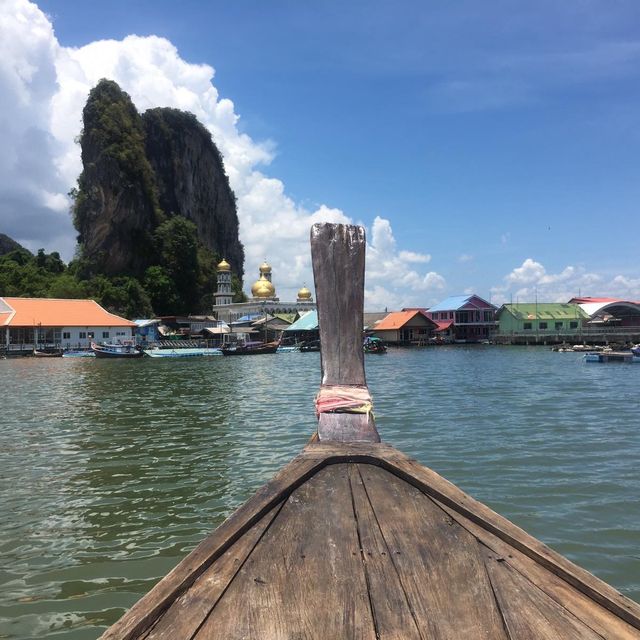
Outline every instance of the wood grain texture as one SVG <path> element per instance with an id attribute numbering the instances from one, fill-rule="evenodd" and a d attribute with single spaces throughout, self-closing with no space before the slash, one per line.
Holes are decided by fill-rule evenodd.
<path id="1" fill-rule="evenodd" d="M 511 640 L 601 640 L 601 636 L 594 632 L 511 567 L 499 556 L 484 547 L 485 565 Z"/>
<path id="2" fill-rule="evenodd" d="M 364 227 L 324 223 L 313 225 L 311 232 L 311 248 L 316 294 L 321 350 L 322 385 L 366 385 L 362 332 L 363 324 L 365 251 L 365 234 Z M 318 432 L 319 440 L 344 442 L 359 441 L 379 442 L 380 438 L 372 415 L 342 413 L 332 414 L 324 413 L 319 416 Z"/>
<path id="3" fill-rule="evenodd" d="M 321 349 L 322 385 L 366 385 L 364 369 L 364 354 L 362 344 L 365 259 L 365 234 L 364 227 L 324 223 L 312 225 L 311 234 L 311 249 L 318 313 Z"/>
<path id="4" fill-rule="evenodd" d="M 375 632 L 359 545 L 346 465 L 333 465 L 322 470 L 292 494 L 224 595 L 196 636 L 196 640 L 233 639 L 259 640 L 335 638 L 375 640 Z"/>
<path id="5" fill-rule="evenodd" d="M 163 640 L 190 639 L 197 631 L 254 548 L 281 508 L 281 504 L 276 506 L 224 553 L 197 579 L 193 585 L 174 602 L 158 621 L 149 634 L 144 636 L 150 640 Z"/>
<path id="6" fill-rule="evenodd" d="M 466 529 L 484 545 L 528 580 L 603 638 L 607 640 L 640 640 L 640 631 L 629 624 L 581 592 L 558 576 L 513 547 L 447 506 L 435 501 L 446 512 Z"/>
<path id="7" fill-rule="evenodd" d="M 508 639 L 495 601 L 476 539 L 446 514 L 421 492 L 382 469 L 369 465 L 358 465 L 365 488 L 409 602 L 423 637 L 441 640 L 457 640 L 461 638 L 492 640 Z"/>
<path id="8" fill-rule="evenodd" d="M 307 457 L 303 455 L 296 458 L 279 472 L 270 482 L 263 486 L 231 516 L 226 520 L 153 588 L 101 636 L 101 640 L 129 640 L 139 636 L 151 626 L 157 619 L 211 564 L 269 511 L 325 464 L 324 460 L 320 458 Z"/>
<path id="9" fill-rule="evenodd" d="M 324 441 L 345 442 L 379 442 L 380 438 L 376 429 L 374 420 L 372 414 L 327 413 L 323 413 L 319 415 L 318 428 L 319 437 Z"/>
<path id="10" fill-rule="evenodd" d="M 495 535 L 558 576 L 601 605 L 636 628 L 640 630 L 640 605 L 625 597 L 608 584 L 600 580 L 584 569 L 574 564 L 483 504 L 475 500 L 432 470 L 419 464 L 415 461 L 400 455 L 387 462 L 383 457 L 377 462 L 385 468 L 430 496 L 435 498 Z"/>
<path id="11" fill-rule="evenodd" d="M 367 578 L 367 582 L 377 635 L 382 640 L 422 640 L 416 621 L 413 616 L 398 574 L 367 495 L 357 466 L 352 464 L 349 468 L 349 474 L 363 562 Z"/>

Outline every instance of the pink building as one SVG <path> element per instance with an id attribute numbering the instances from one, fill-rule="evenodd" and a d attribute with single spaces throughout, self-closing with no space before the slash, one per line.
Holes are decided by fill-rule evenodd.
<path id="1" fill-rule="evenodd" d="M 467 295 L 451 296 L 426 311 L 427 316 L 439 325 L 437 332 L 444 337 L 461 342 L 476 342 L 490 338 L 496 330 L 495 312 L 498 308 L 475 294 Z"/>

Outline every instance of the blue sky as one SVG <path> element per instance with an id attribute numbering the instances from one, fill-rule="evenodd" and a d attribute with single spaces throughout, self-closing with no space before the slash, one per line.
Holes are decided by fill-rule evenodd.
<path id="1" fill-rule="evenodd" d="M 122 41 L 130 35 L 163 37 L 176 48 L 178 57 L 190 65 L 210 65 L 219 99 L 231 99 L 237 120 L 233 136 L 245 134 L 269 159 L 256 160 L 250 169 L 282 183 L 281 190 L 303 217 L 325 207 L 337 215 L 365 224 L 372 240 L 376 218 L 380 221 L 367 277 L 369 306 L 429 305 L 448 295 L 472 291 L 498 302 L 513 298 L 565 299 L 569 295 L 611 295 L 640 300 L 640 274 L 636 247 L 640 102 L 640 6 L 635 2 L 409 2 L 314 2 L 93 2 L 41 0 L 37 5 L 52 26 L 56 43 L 62 48 L 81 48 L 104 39 Z M 294 279 L 309 279 L 307 257 L 287 243 L 286 232 L 264 230 L 283 243 L 260 241 L 259 235 L 242 237 L 249 246 L 246 281 L 250 284 L 258 254 L 278 252 L 283 291 L 295 289 Z M 261 214 L 255 210 L 242 216 L 247 226 Z"/>

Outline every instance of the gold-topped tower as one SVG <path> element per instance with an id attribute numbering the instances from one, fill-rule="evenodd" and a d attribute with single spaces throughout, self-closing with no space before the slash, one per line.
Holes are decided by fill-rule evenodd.
<path id="1" fill-rule="evenodd" d="M 304 285 L 298 292 L 297 297 L 297 302 L 312 302 L 312 295 L 310 290 Z"/>

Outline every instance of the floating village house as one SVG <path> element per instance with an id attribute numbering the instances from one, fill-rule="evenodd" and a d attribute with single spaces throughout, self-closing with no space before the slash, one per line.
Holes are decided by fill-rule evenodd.
<path id="1" fill-rule="evenodd" d="M 294 322 L 285 329 L 283 335 L 285 344 L 307 343 L 319 342 L 319 323 L 317 310 L 305 312 Z"/>
<path id="2" fill-rule="evenodd" d="M 259 268 L 259 279 L 251 286 L 251 296 L 247 302 L 239 303 L 232 303 L 231 273 L 232 267 L 226 260 L 222 260 L 217 266 L 217 290 L 214 295 L 215 305 L 213 309 L 217 319 L 229 323 L 235 322 L 246 316 L 259 315 L 263 317 L 267 314 L 273 317 L 278 317 L 284 314 L 294 315 L 317 309 L 310 290 L 304 286 L 298 291 L 296 302 L 281 301 L 276 295 L 276 289 L 272 282 L 272 267 L 265 261 Z"/>
<path id="3" fill-rule="evenodd" d="M 437 323 L 438 327 L 437 331 L 442 336 L 458 342 L 477 342 L 488 339 L 492 336 L 496 328 L 496 306 L 476 295 L 472 294 L 453 296 L 449 297 L 427 310 L 427 316 Z"/>
<path id="4" fill-rule="evenodd" d="M 502 342 L 520 343 L 543 342 L 543 343 L 573 341 L 578 342 L 605 343 L 609 341 L 634 342 L 640 340 L 640 303 L 611 298 L 580 298 L 572 298 L 568 303 L 524 303 L 506 304 L 501 307 L 497 314 L 499 329 L 496 339 Z"/>
<path id="5" fill-rule="evenodd" d="M 404 344 L 421 343 L 426 344 L 433 335 L 438 325 L 428 316 L 424 309 L 404 309 L 404 310 L 390 313 L 382 320 L 375 325 L 373 334 L 390 344 Z"/>
<path id="6" fill-rule="evenodd" d="M 628 332 L 636 335 L 640 330 L 640 303 L 616 298 L 604 297 L 597 298 L 593 297 L 576 297 L 569 300 L 569 304 L 578 304 L 589 317 L 588 325 L 589 329 L 599 329 L 605 331 L 616 329 L 620 333 Z"/>
<path id="7" fill-rule="evenodd" d="M 553 338 L 560 339 L 577 336 L 590 318 L 579 304 L 569 303 L 515 303 L 513 304 L 505 304 L 498 310 L 497 315 L 499 330 L 498 334 L 500 338 L 512 337 L 516 338 L 521 337 L 534 339 L 538 338 L 549 339 Z"/>
<path id="8" fill-rule="evenodd" d="M 54 299 L 7 297 L 0 297 L 0 327 L 4 327 L 4 346 L 7 352 L 18 352 L 50 347 L 61 348 L 88 348 L 92 341 L 100 342 L 108 340 L 131 340 L 136 327 L 135 323 L 108 312 L 95 301 L 87 299 Z"/>

